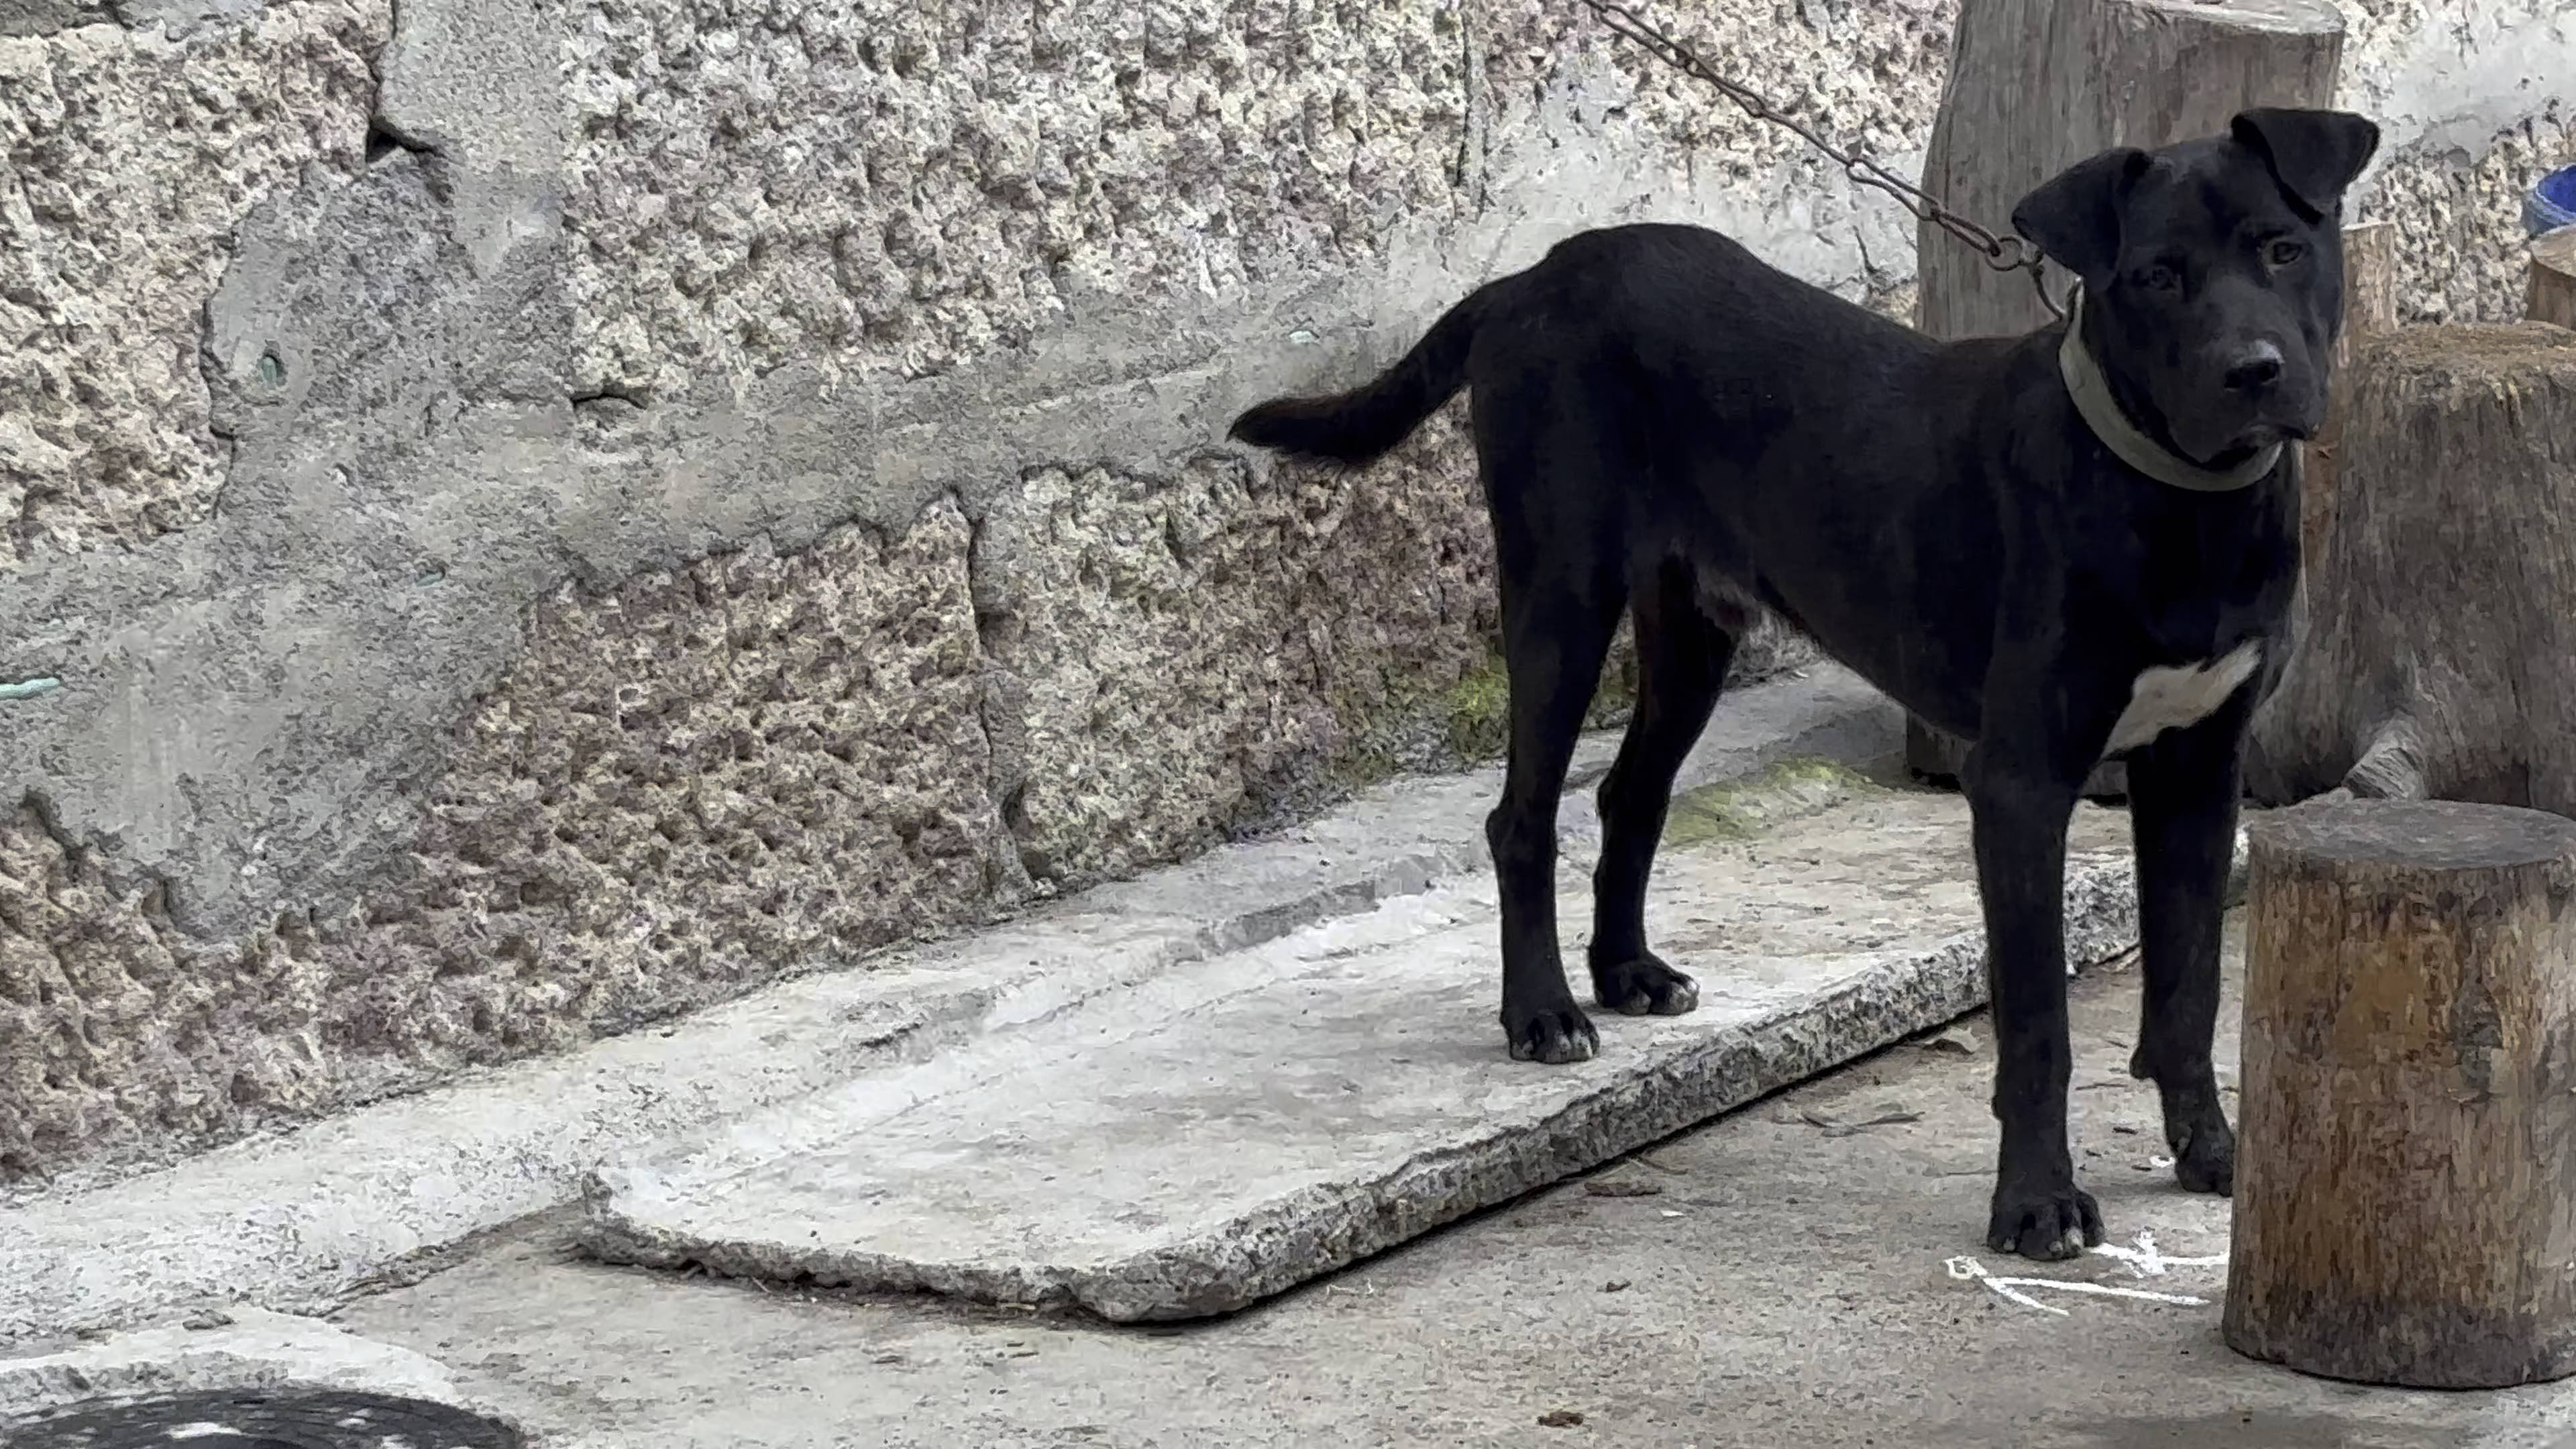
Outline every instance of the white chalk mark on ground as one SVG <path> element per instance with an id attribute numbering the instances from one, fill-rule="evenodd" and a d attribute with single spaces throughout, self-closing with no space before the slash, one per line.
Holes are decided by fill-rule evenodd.
<path id="1" fill-rule="evenodd" d="M 2122 1262 L 2135 1277 L 2145 1278 L 2162 1276 L 2170 1268 L 2224 1267 L 2227 1261 L 2226 1255 L 2174 1258 L 2164 1256 L 2158 1248 L 2152 1231 L 2141 1231 L 2130 1245 L 2104 1244 L 2090 1249 L 2093 1254 Z"/>
<path id="2" fill-rule="evenodd" d="M 2034 1289 L 2189 1307 L 2207 1306 L 2209 1300 L 2196 1296 L 2075 1280 L 1993 1275 L 1975 1258 L 1955 1257 L 1947 1260 L 1944 1267 L 1953 1280 L 1980 1283 L 2006 1301 L 2055 1316 L 2068 1316 L 2069 1310 L 2033 1298 L 2027 1290 Z M 2131 1245 L 2104 1244 L 2089 1250 L 2095 1255 L 2119 1261 L 2133 1277 L 2144 1279 L 2165 1276 L 2170 1269 L 2221 1267 L 2227 1262 L 2225 1255 L 2176 1258 L 2163 1256 L 2150 1232 L 2141 1232 Z"/>

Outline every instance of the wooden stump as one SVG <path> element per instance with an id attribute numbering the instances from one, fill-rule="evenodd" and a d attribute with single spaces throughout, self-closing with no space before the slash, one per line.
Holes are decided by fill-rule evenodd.
<path id="1" fill-rule="evenodd" d="M 2576 226 L 2558 228 L 2534 240 L 2531 249 L 2531 270 L 2527 318 L 2576 330 Z"/>
<path id="2" fill-rule="evenodd" d="M 2576 814 L 2576 441 L 2576 331 L 2524 324 L 2415 326 L 2359 342 L 2322 545 L 2305 572 L 2303 616 L 2279 685 L 2256 711 L 2245 768 L 2249 793 L 2264 803 L 2285 803 L 2332 791 L 2363 797 L 2473 800 Z"/>
<path id="3" fill-rule="evenodd" d="M 2336 460 L 2350 404 L 2352 354 L 2359 341 L 2395 330 L 2398 325 L 2396 247 L 2398 234 L 2393 222 L 2375 222 L 2345 228 L 2343 232 L 2345 313 L 2343 329 L 2336 344 L 2328 411 L 2317 437 L 2306 446 L 2301 498 L 2301 535 L 2303 559 L 2313 559 L 2321 548 L 2331 518 Z"/>
<path id="4" fill-rule="evenodd" d="M 2351 802 L 2302 806 L 2253 821 L 2240 1131 L 2223 1336 L 2236 1351 L 2322 1377 L 2424 1388 L 2509 1387 L 2576 1373 L 2576 821 L 2536 811 L 2450 802 Z"/>
<path id="5" fill-rule="evenodd" d="M 2221 6 L 2194 0 L 1961 0 L 1944 94 L 1929 140 L 1922 183 L 1955 210 L 2000 234 L 2008 234 L 2010 212 L 2029 191 L 2074 163 L 2113 145 L 2157 146 L 2225 132 L 2236 113 L 2253 106 L 2326 107 L 2334 104 L 2345 21 L 2333 0 L 2236 0 Z M 1918 231 L 1919 323 L 1940 338 L 2024 333 L 2050 320 L 2025 273 L 1995 273 L 1975 251 L 1926 222 Z"/>
<path id="6" fill-rule="evenodd" d="M 2345 22 L 2332 0 L 2235 0 L 2223 6 L 2195 0 L 1963 0 L 1953 34 L 1948 77 L 1927 150 L 1923 185 L 1956 211 L 2004 235 L 2013 209 L 2030 190 L 2074 163 L 2113 145 L 2159 146 L 2199 136 L 2223 134 L 2236 113 L 2253 106 L 2323 107 L 2333 105 Z M 1918 326 L 1938 338 L 2019 334 L 2049 321 L 2027 273 L 1993 271 L 1982 256 L 1927 221 L 1918 231 Z M 1968 750 L 1965 743 L 1927 723 L 1908 717 L 1907 763 L 1919 776 L 1955 780 Z M 2125 794 L 2122 769 L 2104 764 L 2086 784 L 2088 795 Z"/>

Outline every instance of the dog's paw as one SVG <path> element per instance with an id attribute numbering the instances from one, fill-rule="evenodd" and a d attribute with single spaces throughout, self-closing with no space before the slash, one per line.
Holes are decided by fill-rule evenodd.
<path id="1" fill-rule="evenodd" d="M 1597 1030 L 1583 1011 L 1569 1000 L 1560 1005 L 1529 1012 L 1505 1011 L 1503 1021 L 1513 1059 L 1551 1064 L 1565 1064 L 1590 1060 L 1598 1054 L 1599 1040 Z"/>
<path id="2" fill-rule="evenodd" d="M 1997 1187 L 1986 1241 L 1990 1249 L 2042 1261 L 2071 1259 L 2103 1241 L 2104 1231 L 2098 1205 L 2092 1196 L 2068 1183 L 2052 1187 Z"/>
<path id="3" fill-rule="evenodd" d="M 1695 981 L 1649 953 L 1639 958 L 1609 965 L 1593 964 L 1592 973 L 1597 1003 L 1604 1008 L 1624 1015 L 1680 1015 L 1694 1010 L 1698 1004 L 1698 990 Z"/>
<path id="4" fill-rule="evenodd" d="M 2224 1118 L 2213 1113 L 2209 1120 L 2189 1130 L 2185 1140 L 2175 1145 L 2175 1177 L 2184 1191 L 2232 1196 L 2236 1138 Z"/>

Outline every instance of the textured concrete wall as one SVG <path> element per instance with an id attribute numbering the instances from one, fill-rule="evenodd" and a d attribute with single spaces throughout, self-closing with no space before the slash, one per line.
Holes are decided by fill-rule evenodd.
<path id="1" fill-rule="evenodd" d="M 2357 219 L 2393 221 L 2400 235 L 2401 308 L 2406 321 L 2507 321 L 2521 318 L 2528 275 L 2520 213 L 2523 199 L 2543 173 L 2576 161 L 2576 11 L 2560 0 L 2340 0 L 2349 22 L 2344 73 L 2345 103 L 2379 118 L 2386 132 L 2384 150 L 2361 185 Z"/>
<path id="2" fill-rule="evenodd" d="M 1454 410 L 1365 478 L 1269 467 L 1218 442 L 1231 411 L 1268 391 L 1346 381 L 1392 358 L 1441 305 L 1582 224 L 1655 215 L 1722 225 L 1788 269 L 1891 312 L 1910 306 L 1912 220 L 1696 86 L 1615 47 L 1560 0 L 1217 0 L 736 4 L 721 0 L 0 0 L 0 465 L 0 683 L 56 676 L 59 690 L 0 703 L 0 1185 L 105 1170 L 672 1013 L 1288 818 L 1376 770 L 1441 759 L 1463 699 L 1489 700 L 1489 546 Z M 2355 96 L 2399 115 L 2375 203 L 2409 220 L 2412 305 L 2424 316 L 2504 311 L 2513 185 L 2569 144 L 2565 26 L 2532 0 L 2441 7 L 2353 0 Z M 1950 15 L 1943 0 L 1696 8 L 1695 38 L 1829 128 L 1912 165 L 1937 102 Z"/>

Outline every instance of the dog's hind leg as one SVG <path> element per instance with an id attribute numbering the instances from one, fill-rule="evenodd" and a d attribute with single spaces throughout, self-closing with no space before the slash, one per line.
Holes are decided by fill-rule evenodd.
<path id="1" fill-rule="evenodd" d="M 1509 700 L 1509 749 L 1503 798 L 1488 816 L 1486 832 L 1496 868 L 1501 920 L 1502 983 L 1500 1016 L 1513 1058 L 1554 1064 L 1587 1060 L 1598 1052 L 1598 1032 L 1572 996 L 1562 963 L 1556 907 L 1557 815 L 1568 765 L 1626 599 L 1613 531 L 1607 518 L 1593 511 L 1612 491 L 1597 480 L 1610 451 L 1592 432 L 1565 419 L 1582 411 L 1565 398 L 1503 398 L 1499 389 L 1477 395 L 1477 432 L 1494 519 Z"/>
<path id="2" fill-rule="evenodd" d="M 2211 1057 L 2220 1002 L 2223 893 L 2233 851 L 2241 777 L 2241 740 L 2254 691 L 2245 688 L 2227 708 L 2192 727 L 2170 731 L 2129 756 L 2127 767 L 2140 899 L 2142 990 L 2141 1029 L 2130 1072 L 2157 1083 L 2177 1180 L 2187 1191 L 2231 1193 L 2236 1142 L 2221 1103 Z"/>
<path id="3" fill-rule="evenodd" d="M 1499 891 L 1503 956 L 1501 1017 L 1513 1058 L 1556 1064 L 1590 1059 L 1598 1050 L 1598 1033 L 1572 996 L 1563 968 L 1558 932 L 1555 873 L 1558 804 L 1572 752 L 1616 627 L 1618 600 L 1587 599 L 1571 590 L 1516 591 L 1505 587 L 1504 629 L 1510 700 L 1510 742 L 1504 796 L 1488 817 L 1486 833 L 1495 863 Z"/>
<path id="4" fill-rule="evenodd" d="M 1623 1014 L 1677 1015 L 1694 1009 L 1699 998 L 1695 982 L 1654 955 L 1645 939 L 1645 893 L 1678 769 L 1708 722 L 1736 648 L 1738 637 L 1703 610 L 1694 573 L 1679 560 L 1667 560 L 1632 598 L 1639 671 L 1638 699 L 1615 763 L 1598 790 L 1604 842 L 1594 876 L 1596 916 L 1587 958 L 1598 1005 Z"/>

